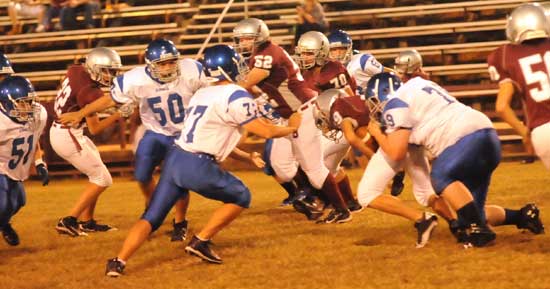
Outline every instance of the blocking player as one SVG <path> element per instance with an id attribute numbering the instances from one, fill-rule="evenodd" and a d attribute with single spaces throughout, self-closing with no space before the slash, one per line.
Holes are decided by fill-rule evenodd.
<path id="1" fill-rule="evenodd" d="M 499 82 L 499 90 L 496 103 L 496 110 L 502 119 L 508 123 L 522 138 L 526 146 L 533 146 L 536 154 L 542 161 L 546 168 L 550 170 L 550 108 L 550 63 L 546 60 L 550 55 L 550 24 L 545 16 L 543 9 L 538 3 L 522 4 L 514 10 L 507 20 L 506 29 L 507 38 L 512 44 L 506 44 L 498 48 L 488 56 L 489 73 L 492 80 Z M 516 115 L 510 105 L 514 94 L 520 94 L 526 113 L 526 121 L 525 125 Z"/>
<path id="2" fill-rule="evenodd" d="M 251 196 L 249 189 L 235 176 L 221 169 L 219 165 L 235 148 L 241 137 L 242 128 L 265 138 L 278 137 L 296 132 L 300 122 L 300 114 L 290 117 L 288 126 L 277 126 L 258 117 L 256 103 L 248 92 L 234 83 L 240 75 L 240 56 L 228 45 L 217 45 L 204 50 L 204 64 L 207 75 L 215 81 L 212 86 L 199 89 L 191 99 L 181 135 L 176 140 L 174 149 L 168 154 L 161 177 L 150 204 L 140 220 L 133 226 L 116 258 L 110 259 L 107 264 L 106 276 L 117 277 L 122 274 L 126 262 L 145 241 L 151 232 L 157 229 L 176 200 L 191 190 L 211 199 L 223 202 L 222 206 L 216 210 L 203 229 L 194 236 L 184 250 L 210 263 L 221 264 L 222 260 L 209 246 L 211 239 L 221 230 L 230 224 L 250 204 Z"/>
<path id="3" fill-rule="evenodd" d="M 238 84 L 257 95 L 262 91 L 267 94 L 269 103 L 280 114 L 284 122 L 292 114 L 293 110 L 278 89 L 283 81 L 288 80 L 288 89 L 300 100 L 301 106 L 297 109 L 303 114 L 303 121 L 297 133 L 288 137 L 275 139 L 274 143 L 281 142 L 279 151 L 274 152 L 278 157 L 270 162 L 273 169 L 282 182 L 290 182 L 297 172 L 296 162 L 303 169 L 313 187 L 321 190 L 326 197 L 335 208 L 325 219 L 325 223 L 342 223 L 351 220 L 351 215 L 340 193 L 335 180 L 323 163 L 321 143 L 321 133 L 316 129 L 313 115 L 315 98 L 317 93 L 306 85 L 297 65 L 284 49 L 270 41 L 268 26 L 261 20 L 254 18 L 249 18 L 238 23 L 233 32 L 236 47 L 241 54 L 249 56 L 249 65 L 250 71 L 244 80 Z"/>
<path id="4" fill-rule="evenodd" d="M 44 107 L 37 102 L 36 94 L 32 85 L 26 78 L 19 76 L 7 76 L 0 84 L 0 134 L 3 138 L 0 142 L 0 229 L 5 240 L 10 246 L 17 246 L 20 242 L 19 236 L 10 223 L 12 217 L 26 204 L 26 195 L 23 185 L 23 181 L 28 178 L 30 166 L 34 163 L 37 172 L 44 186 L 49 182 L 47 167 L 42 158 L 42 153 L 38 143 L 47 121 L 47 113 Z"/>
<path id="5" fill-rule="evenodd" d="M 87 235 L 87 232 L 104 232 L 117 229 L 112 226 L 105 224 L 99 224 L 94 218 L 94 211 L 99 195 L 112 184 L 112 178 L 107 168 L 101 159 L 98 149 L 90 139 L 84 135 L 84 127 L 88 128 L 89 132 L 94 135 L 99 133 L 113 124 L 121 116 L 118 112 L 102 120 L 95 114 L 86 115 L 85 121 L 78 120 L 75 127 L 68 126 L 60 122 L 59 117 L 64 113 L 77 111 L 104 95 L 101 87 L 109 87 L 112 81 L 122 66 L 120 57 L 116 51 L 102 46 L 91 50 L 86 57 L 85 63 L 70 66 L 55 100 L 53 118 L 55 119 L 50 129 L 50 141 L 53 149 L 57 154 L 70 163 L 81 172 L 88 176 L 89 182 L 83 191 L 80 197 L 67 216 L 60 219 L 55 227 L 58 232 L 74 237 Z"/>

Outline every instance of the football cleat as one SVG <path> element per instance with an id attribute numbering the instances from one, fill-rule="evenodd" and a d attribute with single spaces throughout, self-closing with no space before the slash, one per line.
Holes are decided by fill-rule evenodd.
<path id="1" fill-rule="evenodd" d="M 459 224 L 458 220 L 454 219 L 454 220 L 449 221 L 449 229 L 454 237 L 456 238 L 458 243 L 463 243 L 467 241 L 467 233 L 465 229 Z"/>
<path id="2" fill-rule="evenodd" d="M 175 218 L 173 221 L 173 230 L 171 233 L 171 240 L 172 242 L 176 242 L 180 241 L 181 242 L 185 240 L 187 236 L 188 227 L 188 223 L 187 220 L 177 223 L 175 223 Z"/>
<path id="3" fill-rule="evenodd" d="M 437 225 L 437 216 L 433 214 L 428 212 L 424 212 L 423 217 L 419 220 L 415 222 L 414 226 L 418 233 L 416 245 L 416 248 L 423 248 L 428 242 L 432 235 L 433 231 Z"/>
<path id="4" fill-rule="evenodd" d="M 352 220 L 351 212 L 347 209 L 342 210 L 334 209 L 325 217 L 327 218 L 317 221 L 317 223 L 327 223 L 325 224 L 332 223 L 343 223 L 348 222 Z"/>
<path id="5" fill-rule="evenodd" d="M 361 212 L 364 208 L 357 200 L 353 199 L 348 201 L 347 206 L 350 212 L 352 213 Z"/>
<path id="6" fill-rule="evenodd" d="M 112 258 L 114 259 L 109 259 L 107 262 L 105 275 L 111 277 L 118 277 L 122 275 L 125 267 L 124 263 L 117 258 Z"/>
<path id="7" fill-rule="evenodd" d="M 496 234 L 490 229 L 486 226 L 479 226 L 474 223 L 469 226 L 467 237 L 464 246 L 465 248 L 478 247 L 484 247 L 489 246 L 493 244 L 496 238 Z"/>
<path id="8" fill-rule="evenodd" d="M 398 172 L 393 178 L 393 180 L 391 188 L 391 195 L 396 197 L 400 195 L 402 192 L 404 188 L 404 179 L 405 175 L 404 171 L 400 171 L 402 172 Z"/>
<path id="9" fill-rule="evenodd" d="M 20 242 L 19 237 L 17 233 L 9 223 L 3 226 L 0 230 L 2 231 L 2 235 L 7 244 L 11 246 L 16 246 L 20 244 Z"/>
<path id="10" fill-rule="evenodd" d="M 96 220 L 92 219 L 91 220 L 83 222 L 79 222 L 79 227 L 82 232 L 105 232 L 118 230 L 118 229 L 109 225 L 105 224 L 98 224 Z"/>
<path id="11" fill-rule="evenodd" d="M 216 264 L 221 264 L 222 260 L 216 253 L 209 248 L 210 240 L 206 241 L 200 240 L 197 236 L 193 236 L 193 237 L 189 243 L 185 248 L 185 251 L 189 254 L 193 255 L 202 259 L 205 261 Z"/>
<path id="12" fill-rule="evenodd" d="M 71 216 L 67 216 L 59 220 L 57 225 L 55 229 L 61 234 L 66 234 L 72 237 L 82 236 L 86 236 L 88 234 L 80 230 L 80 227 L 76 218 Z"/>
<path id="13" fill-rule="evenodd" d="M 544 234 L 544 226 L 540 218 L 540 212 L 538 208 L 534 203 L 531 203 L 526 205 L 520 209 L 520 215 L 521 215 L 519 223 L 517 224 L 517 228 L 522 229 L 526 229 L 535 234 Z"/>

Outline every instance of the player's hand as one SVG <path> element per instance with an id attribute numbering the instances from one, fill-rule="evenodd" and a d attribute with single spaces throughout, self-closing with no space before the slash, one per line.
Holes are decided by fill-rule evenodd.
<path id="1" fill-rule="evenodd" d="M 382 131 L 379 123 L 371 119 L 367 127 L 368 132 L 373 136 L 379 135 L 382 134 Z"/>
<path id="2" fill-rule="evenodd" d="M 258 168 L 262 169 L 265 167 L 265 163 L 260 153 L 256 152 L 251 152 L 250 155 L 250 159 L 253 164 Z"/>
<path id="3" fill-rule="evenodd" d="M 49 174 L 46 165 L 43 163 L 41 163 L 35 166 L 37 174 L 41 181 L 43 186 L 47 186 L 49 183 Z"/>
<path id="4" fill-rule="evenodd" d="M 291 127 L 295 128 L 296 130 L 297 131 L 300 126 L 302 118 L 302 117 L 301 113 L 297 112 L 295 112 L 289 117 L 288 122 L 288 126 Z"/>
<path id="5" fill-rule="evenodd" d="M 62 124 L 67 125 L 73 127 L 77 127 L 80 123 L 84 117 L 84 116 L 81 115 L 80 111 L 76 111 L 78 112 L 71 112 L 65 113 L 60 116 L 59 115 L 58 121 Z"/>
<path id="6" fill-rule="evenodd" d="M 127 118 L 131 116 L 133 113 L 135 108 L 135 104 L 133 103 L 127 103 L 118 107 L 118 112 L 120 113 L 121 117 Z"/>

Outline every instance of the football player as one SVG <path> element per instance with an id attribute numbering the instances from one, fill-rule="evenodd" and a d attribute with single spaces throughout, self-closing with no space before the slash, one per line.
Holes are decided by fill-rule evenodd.
<path id="1" fill-rule="evenodd" d="M 533 3 L 522 5 L 516 8 L 508 18 L 506 26 L 506 35 L 511 44 L 506 44 L 498 48 L 488 56 L 489 73 L 492 80 L 499 83 L 499 90 L 496 103 L 496 110 L 502 119 L 508 123 L 522 138 L 527 148 L 533 147 L 536 154 L 542 161 L 546 168 L 550 169 L 550 108 L 550 62 L 546 59 L 550 58 L 550 24 L 545 16 L 543 8 L 538 4 Z M 525 125 L 516 115 L 511 107 L 512 98 L 516 93 L 520 95 L 526 112 L 526 121 Z"/>
<path id="2" fill-rule="evenodd" d="M 271 165 L 282 182 L 290 182 L 297 172 L 296 162 L 302 168 L 313 187 L 321 190 L 328 200 L 334 205 L 334 209 L 324 221 L 328 223 L 342 223 L 351 220 L 351 215 L 340 193 L 335 180 L 323 163 L 321 139 L 321 132 L 316 129 L 313 114 L 317 92 L 307 87 L 297 65 L 284 49 L 270 41 L 268 27 L 263 21 L 255 18 L 249 18 L 239 22 L 234 29 L 233 34 L 236 47 L 241 54 L 249 57 L 250 72 L 238 84 L 257 95 L 261 91 L 267 94 L 269 103 L 280 114 L 284 121 L 292 114 L 293 110 L 279 91 L 278 88 L 283 81 L 288 80 L 288 87 L 302 104 L 298 109 L 303 115 L 303 121 L 297 133 L 292 136 L 276 139 L 272 142 L 281 142 L 278 151 L 272 152 L 278 157 L 270 161 Z"/>
<path id="3" fill-rule="evenodd" d="M 36 170 L 42 181 L 43 186 L 49 183 L 47 167 L 42 158 L 42 152 L 38 144 L 47 120 L 47 113 L 44 107 L 37 102 L 36 94 L 32 85 L 27 79 L 20 76 L 7 76 L 0 84 L 0 134 L 2 138 L 0 145 L 0 229 L 5 240 L 10 246 L 16 246 L 20 243 L 19 236 L 10 224 L 10 219 L 26 204 L 26 198 L 23 181 L 28 178 L 30 166 L 34 163 Z"/>
<path id="4" fill-rule="evenodd" d="M 490 120 L 482 113 L 460 103 L 437 84 L 423 78 L 421 71 L 416 71 L 411 74 L 399 74 L 404 84 L 393 74 L 385 73 L 374 76 L 369 83 L 374 83 L 375 89 L 374 96 L 377 100 L 380 116 L 379 121 L 383 121 L 385 133 L 377 122 L 370 121 L 367 129 L 377 141 L 388 159 L 395 162 L 405 159 L 411 145 L 423 147 L 433 159 L 430 177 L 435 193 L 443 198 L 457 214 L 460 226 L 466 231 L 458 238 L 467 246 L 483 247 L 493 242 L 497 235 L 486 224 L 497 225 L 514 224 L 519 228 L 523 227 L 535 233 L 542 233 L 545 229 L 540 221 L 538 208 L 532 203 L 519 210 L 514 211 L 495 206 L 485 206 L 485 201 L 492 172 L 500 161 L 500 142 Z M 392 95 L 392 90 L 376 86 L 387 82 L 389 87 L 399 87 Z M 426 173 L 426 170 L 416 170 L 420 173 Z"/>
<path id="5" fill-rule="evenodd" d="M 372 54 L 366 53 L 360 53 L 353 50 L 353 42 L 348 33 L 342 30 L 334 30 L 327 37 L 330 44 L 330 52 L 329 57 L 333 60 L 338 61 L 345 65 L 349 73 L 356 81 L 356 95 L 364 99 L 365 99 L 365 88 L 369 79 L 374 75 L 381 72 L 395 72 L 390 68 L 381 65 Z M 391 188 L 391 195 L 398 196 L 404 188 L 404 172 L 400 171 L 394 176 Z M 376 149 L 376 144 L 373 144 L 373 149 Z M 371 158 L 368 154 L 367 157 Z"/>
<path id="6" fill-rule="evenodd" d="M 151 232 L 157 229 L 176 200 L 188 194 L 191 189 L 207 198 L 223 202 L 222 206 L 216 210 L 203 229 L 194 236 L 184 250 L 210 263 L 222 264 L 222 260 L 209 246 L 212 238 L 221 230 L 232 222 L 244 209 L 249 207 L 251 196 L 249 189 L 235 176 L 221 169 L 219 165 L 235 148 L 241 137 L 242 128 L 264 138 L 279 137 L 296 132 L 300 122 L 300 114 L 290 116 L 288 126 L 278 126 L 258 117 L 256 102 L 248 92 L 234 83 L 241 76 L 239 67 L 240 57 L 231 46 L 217 45 L 204 50 L 204 64 L 207 75 L 215 81 L 212 86 L 199 89 L 191 98 L 181 134 L 175 142 L 175 146 L 167 157 L 161 177 L 150 204 L 143 216 L 132 228 L 116 258 L 110 259 L 107 264 L 106 276 L 117 277 L 122 274 L 127 260 L 146 240 Z"/>
<path id="7" fill-rule="evenodd" d="M 134 175 L 146 197 L 146 201 L 148 205 L 156 185 L 152 175 L 155 168 L 164 160 L 174 141 L 180 134 L 185 116 L 185 110 L 193 93 L 207 84 L 202 68 L 202 64 L 192 59 L 179 59 L 180 54 L 175 45 L 169 40 L 159 39 L 151 42 L 145 52 L 146 65 L 135 68 L 115 78 L 111 91 L 111 97 L 105 96 L 101 98 L 76 114 L 76 120 L 90 113 L 103 110 L 117 105 L 122 109 L 126 108 L 130 110 L 136 103 L 139 107 L 140 117 L 146 131 L 137 148 Z M 187 196 L 176 203 L 176 214 L 173 222 L 172 241 L 182 241 L 186 238 L 187 224 L 185 217 L 189 200 Z M 69 119 L 67 115 L 63 115 L 62 120 Z"/>
<path id="8" fill-rule="evenodd" d="M 4 53 L 0 52 L 0 81 L 14 73 L 14 71 L 13 69 L 10 61 Z"/>
<path id="9" fill-rule="evenodd" d="M 320 93 L 329 89 L 342 89 L 346 91 L 348 95 L 354 95 L 356 88 L 355 80 L 349 75 L 345 67 L 339 61 L 332 61 L 328 59 L 329 49 L 329 42 L 325 35 L 316 31 L 311 31 L 302 35 L 298 41 L 296 48 L 296 54 L 298 62 L 308 87 Z M 348 177 L 340 166 L 341 161 L 349 151 L 350 146 L 347 141 L 329 133 L 322 139 L 324 163 L 335 179 L 343 198 L 351 212 L 356 212 L 362 210 L 362 206 L 358 203 L 353 194 Z"/>
<path id="10" fill-rule="evenodd" d="M 101 159 L 99 152 L 94 144 L 84 133 L 84 127 L 88 128 L 89 132 L 94 135 L 99 133 L 119 119 L 120 116 L 118 112 L 102 120 L 95 114 L 86 115 L 85 121 L 78 120 L 74 127 L 68 126 L 60 122 L 59 117 L 64 113 L 77 111 L 104 95 L 101 87 L 110 87 L 112 80 L 122 66 L 120 57 L 116 51 L 102 46 L 91 50 L 86 57 L 85 63 L 70 66 L 55 99 L 53 119 L 55 119 L 50 129 L 50 140 L 53 150 L 60 156 L 88 177 L 89 183 L 84 189 L 80 197 L 67 216 L 61 218 L 57 224 L 56 229 L 59 233 L 63 233 L 73 237 L 85 235 L 89 232 L 104 232 L 117 229 L 109 225 L 98 224 L 94 218 L 94 211 L 99 195 L 112 184 L 112 178 L 107 168 Z"/>

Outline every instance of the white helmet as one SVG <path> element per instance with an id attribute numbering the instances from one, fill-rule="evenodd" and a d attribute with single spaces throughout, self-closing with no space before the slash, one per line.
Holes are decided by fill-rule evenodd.
<path id="1" fill-rule="evenodd" d="M 333 104 L 337 99 L 341 97 L 345 97 L 349 96 L 345 90 L 341 89 L 329 89 L 322 92 L 316 99 L 316 108 L 314 112 L 315 123 L 317 127 L 323 134 L 326 138 L 335 141 L 339 140 L 342 136 L 342 133 L 339 127 L 341 120 L 332 119 L 331 114 L 331 109 Z"/>
<path id="2" fill-rule="evenodd" d="M 264 21 L 256 18 L 248 18 L 239 22 L 235 27 L 233 31 L 234 47 L 236 51 L 245 57 L 249 57 L 252 52 L 254 48 L 264 43 L 269 39 L 270 33 L 268 28 Z M 249 37 L 254 39 L 253 45 L 243 45 L 241 42 L 241 38 Z"/>
<path id="3" fill-rule="evenodd" d="M 103 47 L 98 47 L 91 50 L 86 57 L 85 67 L 93 80 L 105 86 L 110 86 L 113 77 L 115 77 L 118 72 L 122 67 L 120 55 L 114 50 L 109 48 Z M 103 72 L 108 71 L 110 77 L 107 80 L 103 78 Z"/>
<path id="4" fill-rule="evenodd" d="M 423 67 L 423 63 L 421 55 L 414 49 L 406 50 L 400 52 L 398 56 L 395 59 L 394 70 L 400 74 L 411 74 Z"/>
<path id="5" fill-rule="evenodd" d="M 310 31 L 303 34 L 300 38 L 295 49 L 296 54 L 298 57 L 298 63 L 301 69 L 309 69 L 317 65 L 321 66 L 325 64 L 329 55 L 330 45 L 328 40 L 326 36 L 320 32 L 314 31 Z M 313 53 L 313 57 L 308 57 L 302 54 L 305 53 Z"/>
<path id="6" fill-rule="evenodd" d="M 546 38 L 550 36 L 550 28 L 546 17 L 544 8 L 537 3 L 529 3 L 518 6 L 508 18 L 506 26 L 506 34 L 509 41 L 514 44 L 518 44 L 530 39 L 542 38 Z"/>

